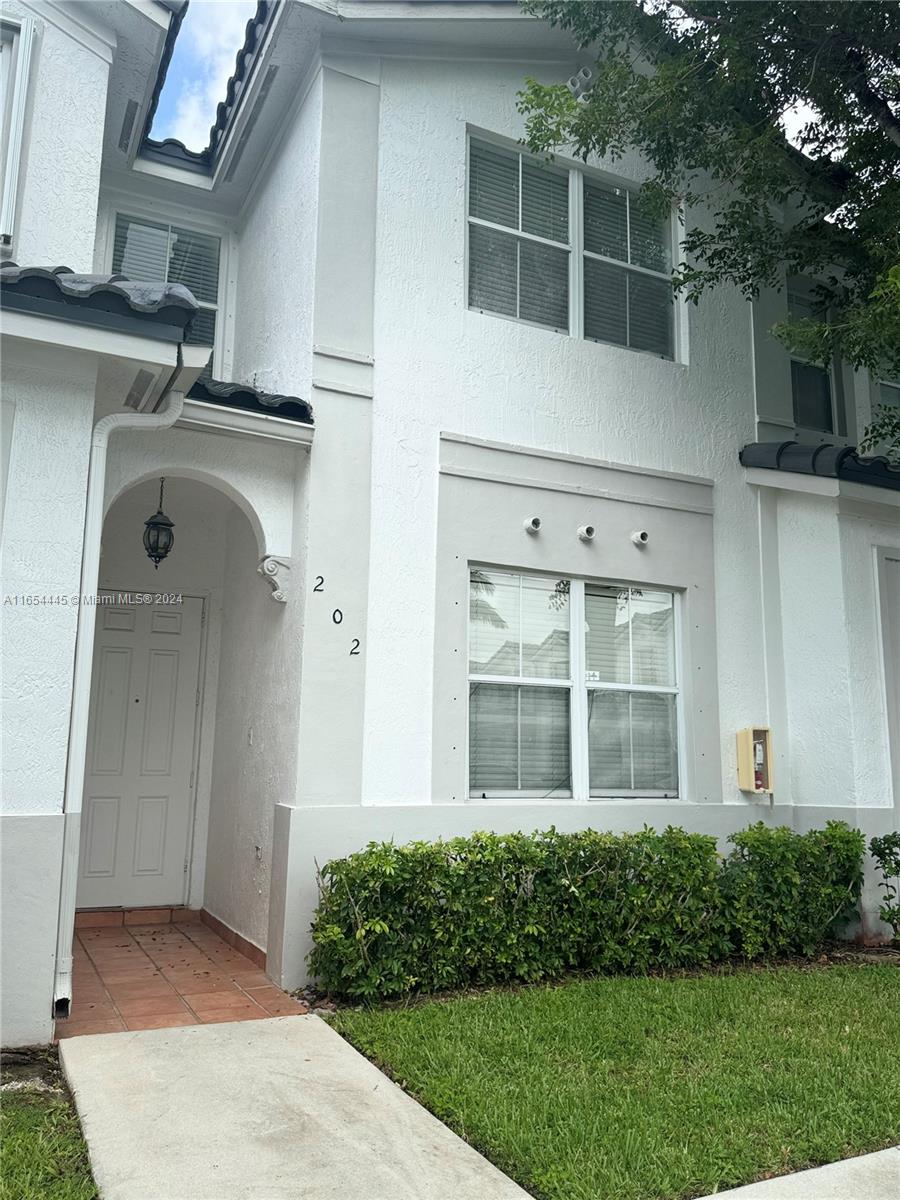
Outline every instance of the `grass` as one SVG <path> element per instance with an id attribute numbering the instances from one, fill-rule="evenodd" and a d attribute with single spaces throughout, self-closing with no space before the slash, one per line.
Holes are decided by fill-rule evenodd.
<path id="1" fill-rule="evenodd" d="M 15 1091 L 10 1089 L 9 1082 L 15 1073 L 7 1074 L 0 1100 L 0 1200 L 97 1200 L 97 1193 L 90 1169 L 87 1152 L 75 1110 L 59 1077 L 53 1054 L 49 1050 L 39 1072 L 28 1071 Z"/>
<path id="2" fill-rule="evenodd" d="M 386 1070 L 441 1119 L 540 1200 L 680 1200 L 881 1148 L 900 1140 L 900 969 L 892 965 L 819 969 L 788 968 L 745 970 L 681 978 L 612 977 L 374 1009 L 342 1010 L 331 1020 L 338 1031 Z"/>

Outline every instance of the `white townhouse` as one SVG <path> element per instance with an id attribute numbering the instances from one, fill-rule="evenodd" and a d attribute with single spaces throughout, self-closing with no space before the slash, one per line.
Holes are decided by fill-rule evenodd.
<path id="1" fill-rule="evenodd" d="M 563 81 L 585 64 L 567 37 L 504 3 L 284 0 L 258 3 L 205 151 L 147 136 L 185 6 L 178 0 L 6 0 L 2 9 L 3 901 L 3 1042 L 44 1042 L 71 1001 L 75 910 L 199 907 L 289 989 L 303 982 L 318 863 L 378 839 L 436 838 L 485 829 L 687 827 L 720 837 L 759 819 L 803 830 L 840 817 L 871 834 L 897 828 L 900 794 L 900 473 L 853 450 L 877 400 L 900 400 L 891 382 L 792 360 L 767 331 L 805 296 L 800 280 L 752 305 L 728 288 L 690 309 L 672 296 L 666 277 L 679 252 L 677 220 L 649 221 L 633 200 L 647 168 L 638 158 L 584 164 L 561 156 L 548 166 L 521 153 L 517 95 L 526 76 Z"/>

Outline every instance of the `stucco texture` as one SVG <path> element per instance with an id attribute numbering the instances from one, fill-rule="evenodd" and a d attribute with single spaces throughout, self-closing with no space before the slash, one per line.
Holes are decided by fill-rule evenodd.
<path id="1" fill-rule="evenodd" d="M 26 130 L 23 145 L 18 216 L 13 252 L 20 264 L 48 266 L 65 265 L 76 271 L 92 271 L 109 69 L 108 63 L 48 22 L 38 21 L 38 41 L 33 60 Z"/>
<path id="2" fill-rule="evenodd" d="M 527 73 L 550 80 L 563 74 L 520 63 L 448 63 L 383 60 L 375 324 L 375 396 L 373 410 L 373 528 L 369 601 L 364 800 L 377 803 L 420 801 L 431 794 L 431 730 L 434 622 L 438 438 L 439 430 L 627 464 L 710 477 L 714 480 L 714 542 L 723 799 L 742 803 L 734 771 L 734 731 L 766 714 L 755 497 L 743 480 L 736 452 L 755 430 L 750 307 L 730 288 L 689 314 L 685 361 L 671 362 L 612 346 L 596 344 L 466 309 L 466 124 L 517 139 L 524 132 L 515 97 Z M 613 168 L 627 180 L 642 178 L 641 164 L 629 159 Z"/>

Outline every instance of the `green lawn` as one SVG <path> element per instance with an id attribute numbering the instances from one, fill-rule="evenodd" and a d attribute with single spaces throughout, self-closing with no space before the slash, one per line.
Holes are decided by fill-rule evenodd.
<path id="1" fill-rule="evenodd" d="M 17 1091 L 4 1090 L 0 1099 L 0 1199 L 5 1200 L 96 1200 L 97 1194 L 90 1170 L 86 1149 L 74 1109 L 64 1091 L 42 1091 L 25 1088 Z"/>
<path id="2" fill-rule="evenodd" d="M 746 970 L 688 978 L 604 978 L 377 1009 L 340 1011 L 332 1020 L 336 1028 L 474 1146 L 541 1200 L 667 1200 L 704 1195 L 759 1178 L 823 1163 L 900 1141 L 900 970 L 895 965 L 814 969 Z"/>

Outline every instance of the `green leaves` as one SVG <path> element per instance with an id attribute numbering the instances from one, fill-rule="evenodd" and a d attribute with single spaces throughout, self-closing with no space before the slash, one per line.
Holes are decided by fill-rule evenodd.
<path id="1" fill-rule="evenodd" d="M 334 993 L 368 999 L 510 981 L 535 981 L 577 970 L 632 972 L 706 965 L 739 950 L 745 957 L 813 951 L 830 925 L 858 896 L 863 835 L 832 821 L 825 830 L 802 835 L 758 825 L 732 837 L 736 848 L 723 866 L 713 838 L 673 827 L 616 835 L 589 830 L 564 834 L 553 829 L 528 835 L 479 832 L 467 838 L 402 845 L 372 843 L 359 853 L 327 863 L 320 873 L 320 899 L 313 926 L 312 972 Z"/>
<path id="2" fill-rule="evenodd" d="M 566 152 L 613 162 L 636 150 L 653 170 L 645 189 L 682 209 L 684 263 L 674 271 L 674 284 L 692 301 L 725 282 L 752 296 L 763 286 L 782 286 L 785 274 L 822 279 L 826 296 L 818 342 L 850 363 L 889 376 L 900 370 L 900 296 L 890 283 L 900 265 L 900 113 L 898 107 L 900 4 L 719 0 L 701 4 L 667 0 L 648 5 L 611 0 L 527 0 L 526 9 L 570 33 L 576 46 L 594 55 L 590 90 L 576 101 L 565 86 L 527 80 L 519 101 L 529 147 L 536 153 Z M 783 130 L 799 126 L 789 144 Z"/>
<path id="3" fill-rule="evenodd" d="M 882 888 L 883 902 L 879 910 L 880 918 L 892 927 L 895 941 L 900 941 L 900 831 L 895 831 L 880 837 L 872 837 L 869 846 L 870 852 L 876 860 L 882 873 Z"/>
<path id="4" fill-rule="evenodd" d="M 840 821 L 829 821 L 824 829 L 798 834 L 786 827 L 769 828 L 761 822 L 729 837 L 735 848 L 723 867 L 722 890 L 736 949 L 747 959 L 800 953 L 810 956 L 835 923 L 854 913 L 862 882 L 863 834 Z"/>

